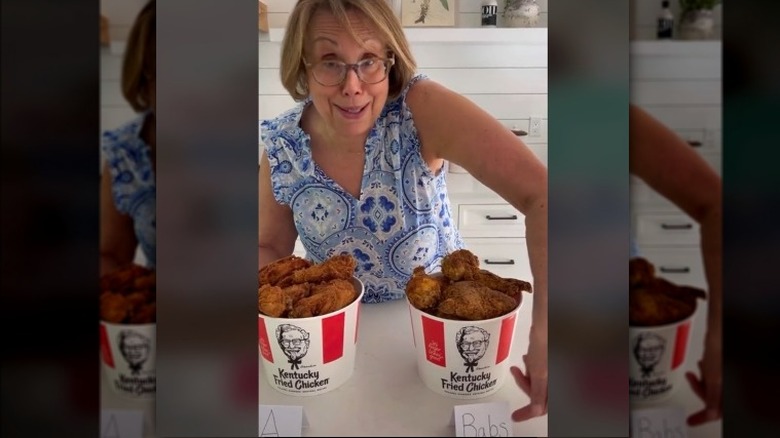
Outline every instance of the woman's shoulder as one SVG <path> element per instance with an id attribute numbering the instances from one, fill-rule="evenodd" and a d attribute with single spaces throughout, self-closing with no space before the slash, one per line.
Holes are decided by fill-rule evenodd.
<path id="1" fill-rule="evenodd" d="M 138 144 L 141 140 L 140 133 L 147 113 L 142 113 L 114 128 L 104 131 L 102 137 L 102 145 L 103 149 L 110 150 Z"/>
<path id="2" fill-rule="evenodd" d="M 273 118 L 261 120 L 259 126 L 261 140 L 265 141 L 281 135 L 286 136 L 296 133 L 303 132 L 300 128 L 300 122 L 303 110 L 309 99 L 307 99 L 279 115 Z"/>

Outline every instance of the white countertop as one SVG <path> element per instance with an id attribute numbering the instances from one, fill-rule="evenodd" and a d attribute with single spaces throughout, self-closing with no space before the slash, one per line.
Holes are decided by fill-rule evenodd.
<path id="1" fill-rule="evenodd" d="M 299 397 L 282 394 L 268 385 L 264 375 L 260 375 L 259 404 L 302 406 L 310 427 L 303 430 L 303 436 L 455 436 L 454 424 L 449 424 L 455 405 L 507 401 L 511 411 L 527 404 L 529 400 L 509 375 L 500 391 L 494 395 L 474 400 L 459 400 L 438 395 L 425 386 L 418 375 L 408 305 L 404 299 L 391 302 L 361 305 L 355 369 L 351 378 L 341 387 L 321 395 L 310 397 Z M 508 360 L 510 364 L 521 364 L 521 357 L 527 350 L 533 294 L 524 293 L 522 306 L 519 312 L 513 346 Z M 514 436 L 547 436 L 547 415 L 520 423 L 513 423 Z"/>

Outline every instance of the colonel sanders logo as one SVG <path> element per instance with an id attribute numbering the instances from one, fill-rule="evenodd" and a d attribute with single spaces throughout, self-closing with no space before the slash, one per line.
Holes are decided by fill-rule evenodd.
<path id="1" fill-rule="evenodd" d="M 474 326 L 467 326 L 460 329 L 456 334 L 456 343 L 458 351 L 465 361 L 466 372 L 473 372 L 479 361 L 485 354 L 489 343 L 490 334 L 484 329 Z"/>
<path id="2" fill-rule="evenodd" d="M 280 324 L 276 330 L 276 338 L 284 354 L 288 357 L 288 361 L 291 365 L 291 370 L 299 369 L 303 357 L 307 354 L 310 341 L 308 332 L 301 328 L 290 324 Z"/>
<path id="3" fill-rule="evenodd" d="M 118 336 L 119 348 L 121 354 L 129 366 L 132 375 L 138 375 L 143 367 L 144 363 L 148 360 L 151 348 L 151 343 L 150 339 L 143 335 L 132 330 L 121 330 Z"/>
<path id="4" fill-rule="evenodd" d="M 660 361 L 665 349 L 665 340 L 659 336 L 653 333 L 641 333 L 636 339 L 633 351 L 634 356 L 639 364 L 642 372 L 642 377 L 650 377 L 655 367 Z"/>

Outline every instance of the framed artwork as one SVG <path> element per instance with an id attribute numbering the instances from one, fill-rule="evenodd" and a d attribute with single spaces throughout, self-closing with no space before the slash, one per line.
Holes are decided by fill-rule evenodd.
<path id="1" fill-rule="evenodd" d="M 458 0 L 402 0 L 401 5 L 401 20 L 404 27 L 450 27 L 455 25 L 455 2 Z"/>

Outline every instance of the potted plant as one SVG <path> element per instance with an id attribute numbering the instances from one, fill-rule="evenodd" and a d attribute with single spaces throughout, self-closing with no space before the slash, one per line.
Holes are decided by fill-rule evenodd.
<path id="1" fill-rule="evenodd" d="M 713 37 L 714 33 L 714 8 L 721 4 L 721 0 L 679 0 L 681 10 L 679 35 L 681 39 L 709 39 Z"/>
<path id="2" fill-rule="evenodd" d="M 506 27 L 535 27 L 539 20 L 540 12 L 540 8 L 536 1 L 537 0 L 506 0 L 503 13 Z"/>

